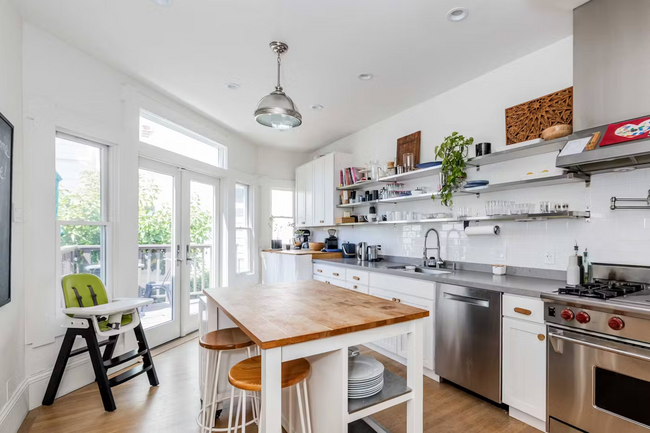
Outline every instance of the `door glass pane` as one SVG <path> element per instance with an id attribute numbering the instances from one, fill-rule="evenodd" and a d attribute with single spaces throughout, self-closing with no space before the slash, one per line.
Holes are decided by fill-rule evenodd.
<path id="1" fill-rule="evenodd" d="M 139 241 L 138 280 L 140 297 L 153 298 L 154 303 L 142 308 L 141 319 L 145 329 L 173 320 L 174 292 L 174 276 L 175 268 L 172 255 L 172 238 L 174 223 L 174 180 L 173 176 L 142 169 L 139 170 Z"/>
<path id="2" fill-rule="evenodd" d="M 250 272 L 250 255 L 249 248 L 250 244 L 249 233 L 249 229 L 236 229 L 236 273 L 245 273 Z"/>
<path id="3" fill-rule="evenodd" d="M 214 186 L 197 182 L 191 180 L 190 185 L 190 236 L 191 242 L 189 255 L 192 259 L 189 270 L 190 292 L 190 314 L 198 314 L 198 299 L 203 289 L 214 285 L 213 281 L 214 223 L 214 202 L 215 190 Z"/>

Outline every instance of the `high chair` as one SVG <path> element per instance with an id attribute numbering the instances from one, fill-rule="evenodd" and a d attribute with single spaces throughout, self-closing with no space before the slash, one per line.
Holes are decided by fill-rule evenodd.
<path id="1" fill-rule="evenodd" d="M 67 329 L 42 404 L 51 405 L 54 401 L 69 358 L 88 352 L 90 357 L 105 410 L 109 412 L 116 410 L 111 388 L 146 372 L 151 386 L 155 386 L 159 384 L 152 358 L 139 317 L 138 308 L 152 303 L 153 299 L 143 298 L 123 298 L 111 300 L 101 280 L 92 274 L 74 274 L 62 277 L 62 285 L 65 301 L 65 307 L 62 311 L 68 316 L 63 326 Z M 113 354 L 120 335 L 133 330 L 138 344 L 138 348 L 113 358 Z M 119 375 L 109 379 L 107 373 L 108 369 L 133 360 L 142 356 L 142 363 Z M 72 350 L 73 344 L 78 335 L 86 340 L 86 347 Z M 100 350 L 100 346 L 105 346 L 103 356 Z M 100 342 L 97 336 L 107 338 Z"/>

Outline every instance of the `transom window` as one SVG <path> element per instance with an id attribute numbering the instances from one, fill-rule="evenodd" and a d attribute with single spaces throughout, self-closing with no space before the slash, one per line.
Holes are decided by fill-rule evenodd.
<path id="1" fill-rule="evenodd" d="M 140 124 L 139 133 L 140 141 L 165 150 L 176 153 L 189 158 L 206 163 L 219 168 L 227 168 L 226 153 L 226 147 L 177 124 L 156 115 L 145 110 L 140 110 Z"/>

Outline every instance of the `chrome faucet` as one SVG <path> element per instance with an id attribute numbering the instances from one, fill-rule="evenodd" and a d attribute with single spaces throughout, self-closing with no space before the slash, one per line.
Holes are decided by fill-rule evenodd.
<path id="1" fill-rule="evenodd" d="M 439 268 L 444 266 L 444 262 L 439 255 L 441 255 L 440 240 L 439 234 L 437 230 L 432 228 L 426 232 L 424 241 L 423 258 L 423 266 L 428 267 L 434 267 Z M 428 259 L 428 250 L 433 248 L 427 248 L 427 241 L 429 233 L 433 231 L 436 235 L 437 241 L 437 245 L 435 249 L 437 250 L 437 255 L 436 259 L 432 261 L 432 260 Z"/>

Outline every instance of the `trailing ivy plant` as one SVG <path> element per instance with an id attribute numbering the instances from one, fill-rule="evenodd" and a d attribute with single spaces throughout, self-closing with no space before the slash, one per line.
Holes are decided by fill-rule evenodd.
<path id="1" fill-rule="evenodd" d="M 453 205 L 452 194 L 457 191 L 461 184 L 466 178 L 466 173 L 465 171 L 468 148 L 474 141 L 473 137 L 467 138 L 457 132 L 453 132 L 450 136 L 445 137 L 444 141 L 440 145 L 435 147 L 435 155 L 437 160 L 442 160 L 441 171 L 444 181 L 441 186 L 441 190 L 436 194 L 440 196 L 442 204 L 449 207 Z M 430 198 L 435 199 L 436 193 Z"/>

